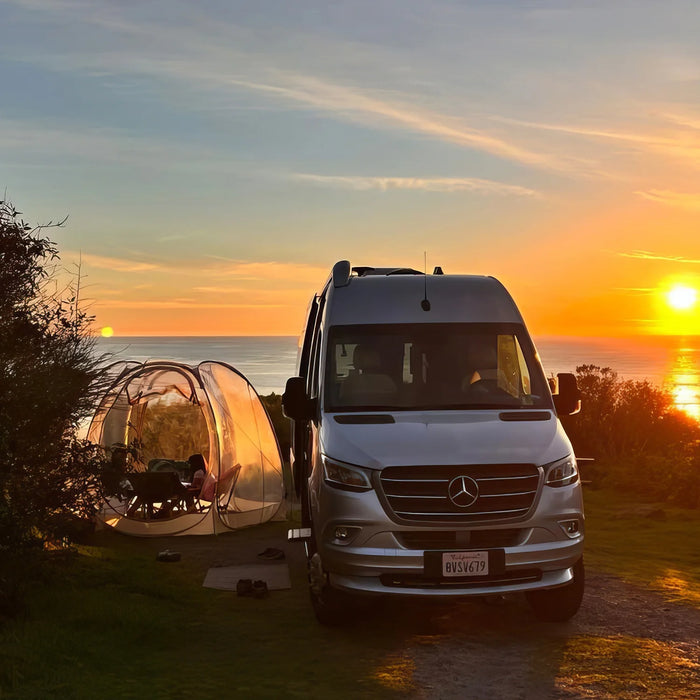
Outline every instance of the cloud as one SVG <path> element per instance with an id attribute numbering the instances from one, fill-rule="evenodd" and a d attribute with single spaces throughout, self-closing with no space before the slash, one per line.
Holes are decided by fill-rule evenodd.
<path id="1" fill-rule="evenodd" d="M 157 79 L 163 92 L 169 89 L 177 98 L 179 110 L 188 104 L 197 111 L 205 101 L 194 97 L 208 92 L 219 104 L 235 111 L 242 107 L 235 88 L 295 107 L 317 111 L 341 121 L 359 123 L 372 128 L 395 129 L 434 138 L 462 147 L 482 151 L 504 159 L 545 168 L 561 169 L 567 167 L 556 155 L 537 152 L 486 129 L 476 127 L 461 117 L 443 113 L 420 104 L 426 97 L 402 93 L 394 89 L 370 89 L 353 85 L 346 72 L 340 78 L 309 74 L 309 69 L 294 70 L 293 52 L 281 53 L 272 40 L 263 54 L 257 44 L 246 50 L 251 31 L 224 20 L 216 22 L 196 14 L 179 26 L 162 22 L 156 27 L 143 18 L 132 20 L 120 6 L 110 3 L 84 5 L 68 3 L 61 7 L 61 12 L 52 12 L 51 3 L 40 0 L 29 0 L 31 6 L 43 10 L 43 18 L 64 24 L 70 19 L 85 26 L 85 37 L 100 33 L 105 50 L 96 52 L 91 42 L 81 46 L 79 40 L 61 52 L 35 51 L 30 59 L 51 69 L 72 72 L 78 70 L 94 76 Z M 183 88 L 191 93 L 193 99 L 182 100 Z M 320 44 L 325 47 L 324 53 L 331 51 L 333 46 Z M 330 63 L 324 70 L 332 70 Z"/>
<path id="2" fill-rule="evenodd" d="M 292 178 L 297 180 L 314 184 L 364 191 L 369 190 L 421 190 L 431 192 L 451 193 L 456 192 L 470 192 L 487 195 L 510 195 L 536 197 L 541 196 L 536 191 L 525 187 L 477 178 L 433 178 L 338 176 L 298 173 L 292 174 Z"/>
<path id="3" fill-rule="evenodd" d="M 671 113 L 665 113 L 660 115 L 668 120 L 680 125 L 697 130 L 700 130 L 700 117 L 682 115 Z"/>
<path id="4" fill-rule="evenodd" d="M 81 260 L 83 266 L 123 273 L 164 273 L 170 275 L 177 275 L 178 279 L 186 277 L 221 279 L 226 278 L 234 278 L 236 283 L 259 283 L 244 287 L 231 288 L 214 285 L 194 287 L 196 291 L 235 293 L 233 292 L 249 293 L 252 288 L 260 289 L 260 283 L 264 284 L 267 289 L 278 288 L 282 285 L 287 288 L 296 286 L 307 290 L 309 285 L 320 286 L 328 275 L 328 268 L 301 263 L 292 263 L 272 261 L 250 261 L 231 259 L 218 256 L 209 256 L 199 260 L 185 259 L 160 263 L 139 260 L 132 257 L 119 257 L 74 251 L 64 251 L 61 256 L 64 261 Z M 130 288 L 147 288 L 151 285 L 141 285 L 137 287 L 130 284 Z"/>
<path id="5" fill-rule="evenodd" d="M 273 281 L 297 282 L 305 285 L 312 283 L 319 286 L 328 275 L 328 269 L 302 263 L 289 263 L 273 261 L 247 261 L 233 260 L 217 256 L 217 265 L 205 266 L 204 274 L 222 277 L 235 277 L 237 281 Z"/>
<path id="6" fill-rule="evenodd" d="M 637 191 L 636 194 L 650 201 L 669 206 L 693 210 L 700 210 L 700 194 L 696 193 L 682 193 L 665 190 L 648 190 L 646 191 Z"/>
<path id="7" fill-rule="evenodd" d="M 635 294 L 647 295 L 656 293 L 658 290 L 651 288 L 645 288 L 623 287 L 618 287 L 616 288 L 612 288 L 619 291 L 632 293 Z"/>
<path id="8" fill-rule="evenodd" d="M 656 254 L 648 251 L 637 250 L 630 252 L 619 252 L 618 255 L 625 257 L 636 259 L 672 262 L 691 264 L 700 264 L 700 260 L 687 258 L 680 256 L 669 256 Z"/>
<path id="9" fill-rule="evenodd" d="M 154 263 L 131 260 L 131 259 L 104 256 L 88 253 L 81 253 L 69 252 L 64 254 L 64 257 L 69 257 L 80 258 L 83 264 L 87 266 L 119 272 L 142 272 L 167 271 L 162 265 Z"/>
<path id="10" fill-rule="evenodd" d="M 115 308 L 124 309 L 202 309 L 232 309 L 255 308 L 277 308 L 284 307 L 284 304 L 255 303 L 207 303 L 197 302 L 186 299 L 173 299 L 171 300 L 105 300 L 95 301 L 94 306 L 97 309 Z"/>
<path id="11" fill-rule="evenodd" d="M 315 77 L 281 72 L 276 72 L 277 82 L 254 82 L 232 78 L 226 81 L 234 85 L 329 112 L 342 119 L 359 122 L 373 126 L 398 126 L 406 130 L 435 137 L 453 144 L 487 152 L 506 159 L 546 167 L 561 167 L 561 163 L 554 157 L 526 149 L 487 132 L 470 126 L 459 119 L 423 108 L 414 103 L 409 104 L 396 100 L 384 99 L 365 90 L 329 82 Z"/>
<path id="12" fill-rule="evenodd" d="M 494 115 L 492 119 L 496 121 L 537 130 L 556 132 L 574 136 L 600 140 L 610 140 L 632 144 L 646 149 L 665 153 L 686 160 L 692 160 L 695 165 L 700 158 L 700 139 L 685 135 L 681 137 L 670 137 L 661 135 L 608 129 L 599 129 L 576 125 L 556 124 L 513 119 Z"/>
<path id="13" fill-rule="evenodd" d="M 181 169 L 190 174 L 197 169 L 207 174 L 230 175 L 247 178 L 256 177 L 270 177 L 268 173 L 257 171 L 248 164 L 241 163 L 217 150 L 185 145 L 180 141 L 165 141 L 156 136 L 138 136 L 121 129 L 98 127 L 48 126 L 44 121 L 28 119 L 20 121 L 3 118 L 0 114 L 0 151 L 16 154 L 14 163 L 23 167 L 30 166 L 38 157 L 42 168 L 70 166 L 81 160 L 98 163 L 121 164 L 144 171 L 161 172 L 165 169 Z M 162 240 L 174 240 L 175 236 L 166 236 Z"/>

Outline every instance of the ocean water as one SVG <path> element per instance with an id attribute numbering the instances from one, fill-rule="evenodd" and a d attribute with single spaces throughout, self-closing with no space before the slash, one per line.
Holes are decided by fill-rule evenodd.
<path id="1" fill-rule="evenodd" d="M 98 351 L 110 354 L 115 362 L 121 360 L 131 360 L 142 362 L 149 360 L 175 360 L 192 365 L 208 360 L 216 360 L 230 364 L 247 378 L 259 394 L 281 393 L 288 378 L 294 375 L 297 355 L 297 338 L 289 336 L 241 337 L 228 336 L 218 337 L 125 337 L 99 338 L 97 342 Z"/>
<path id="2" fill-rule="evenodd" d="M 665 387 L 673 393 L 677 405 L 700 418 L 700 337 L 645 337 L 632 339 L 552 337 L 543 336 L 533 338 L 547 375 L 563 372 L 573 372 L 578 365 L 592 364 L 613 369 L 624 379 L 647 380 L 656 385 Z M 114 360 L 134 360 L 142 362 L 149 359 L 172 359 L 192 364 L 207 360 L 219 360 L 232 365 L 247 377 L 259 394 L 282 393 L 287 377 L 294 376 L 297 351 L 297 338 L 289 336 L 268 337 L 118 337 L 97 339 L 99 351 L 112 354 Z"/>

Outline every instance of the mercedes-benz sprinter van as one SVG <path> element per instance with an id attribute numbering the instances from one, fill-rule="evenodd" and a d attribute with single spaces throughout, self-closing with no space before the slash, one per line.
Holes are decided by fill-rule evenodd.
<path id="1" fill-rule="evenodd" d="M 338 261 L 324 287 L 311 301 L 300 345 L 297 376 L 288 381 L 283 400 L 284 411 L 293 422 L 292 466 L 302 509 L 302 528 L 290 535 L 306 542 L 312 603 L 319 621 L 333 625 L 344 617 L 349 594 L 448 597 L 480 596 L 524 592 L 538 618 L 563 621 L 577 612 L 583 593 L 584 517 L 580 481 L 573 449 L 557 416 L 576 412 L 581 405 L 574 375 L 563 374 L 548 382 L 518 308 L 503 285 L 493 277 L 419 273 L 415 270 L 357 267 Z"/>

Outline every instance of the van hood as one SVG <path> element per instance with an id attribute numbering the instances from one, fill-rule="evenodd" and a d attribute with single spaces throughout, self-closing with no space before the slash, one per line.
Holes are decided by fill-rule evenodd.
<path id="1" fill-rule="evenodd" d="M 320 447 L 325 456 L 344 462 L 374 469 L 381 469 L 387 466 L 402 466 L 432 464 L 473 464 L 528 463 L 542 465 L 571 454 L 571 445 L 555 415 L 549 411 L 549 420 L 501 420 L 498 411 L 432 411 L 383 414 L 383 419 L 391 422 L 375 423 L 377 413 L 362 417 L 355 413 L 348 417 L 353 423 L 338 422 L 347 419 L 341 415 L 324 415 L 320 433 Z"/>

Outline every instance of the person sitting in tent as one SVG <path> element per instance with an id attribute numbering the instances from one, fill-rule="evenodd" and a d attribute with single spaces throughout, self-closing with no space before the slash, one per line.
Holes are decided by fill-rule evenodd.
<path id="1" fill-rule="evenodd" d="M 187 459 L 190 466 L 189 470 L 188 479 L 191 485 L 191 488 L 201 488 L 206 476 L 207 470 L 206 462 L 202 454 L 198 453 L 192 455 Z"/>
<path id="2" fill-rule="evenodd" d="M 115 445 L 112 449 L 110 462 L 103 470 L 101 477 L 104 491 L 106 495 L 114 496 L 121 501 L 131 495 L 131 487 L 129 483 L 126 479 L 128 468 L 128 451 L 126 447 L 119 445 Z"/>

